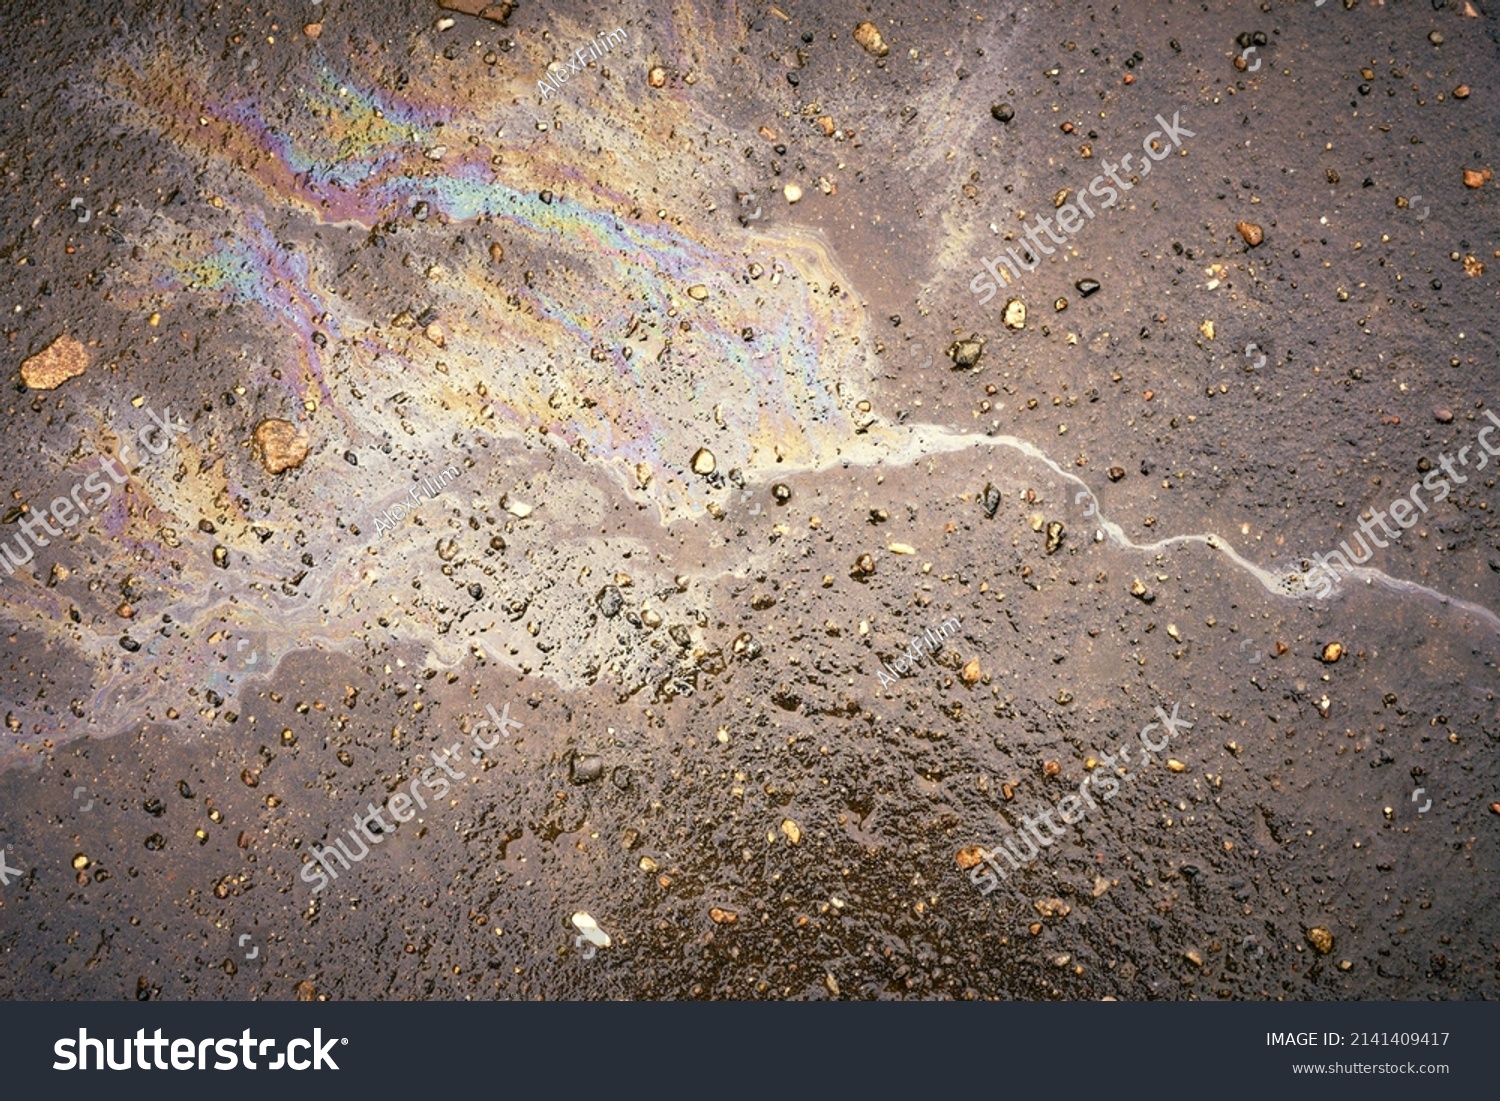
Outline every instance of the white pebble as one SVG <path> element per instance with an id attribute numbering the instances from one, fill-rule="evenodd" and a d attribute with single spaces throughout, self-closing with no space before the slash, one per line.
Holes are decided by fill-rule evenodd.
<path id="1" fill-rule="evenodd" d="M 601 929 L 594 918 L 586 912 L 581 911 L 573 914 L 571 920 L 573 924 L 583 936 L 590 943 L 599 947 L 609 947 L 612 942 L 610 936 Z"/>

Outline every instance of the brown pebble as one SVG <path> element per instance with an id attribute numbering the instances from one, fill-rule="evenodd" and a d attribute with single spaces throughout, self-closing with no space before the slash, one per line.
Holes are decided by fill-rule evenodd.
<path id="1" fill-rule="evenodd" d="M 1046 776 L 1057 776 L 1060 772 L 1060 763 L 1055 760 L 1046 760 L 1043 764 L 1043 771 Z"/>
<path id="2" fill-rule="evenodd" d="M 1466 168 L 1463 171 L 1463 182 L 1465 186 L 1471 189 L 1477 189 L 1483 186 L 1485 180 L 1482 172 Z"/>
<path id="3" fill-rule="evenodd" d="M 1330 642 L 1325 647 L 1320 658 L 1324 663 L 1329 664 L 1336 663 L 1343 656 L 1344 648 L 1342 644 L 1338 642 Z"/>
<path id="4" fill-rule="evenodd" d="M 1449 409 L 1445 407 L 1440 407 L 1435 409 L 1433 415 L 1438 422 L 1446 424 L 1452 422 L 1454 418 L 1453 412 Z"/>
<path id="5" fill-rule="evenodd" d="M 1452 91 L 1453 97 L 1457 99 L 1466 99 L 1470 94 L 1470 87 L 1466 84 L 1461 84 Z"/>
<path id="6" fill-rule="evenodd" d="M 259 424 L 253 434 L 254 449 L 269 473 L 278 474 L 301 465 L 309 453 L 308 443 L 299 434 L 296 426 L 288 421 L 268 417 Z"/>
<path id="7" fill-rule="evenodd" d="M 1265 237 L 1261 226 L 1245 221 L 1239 221 L 1236 228 L 1249 246 L 1254 247 L 1260 245 Z"/>
<path id="8" fill-rule="evenodd" d="M 316 39 L 321 35 L 323 27 L 322 22 L 312 22 L 305 25 L 303 29 L 305 36 L 312 39 Z"/>
<path id="9" fill-rule="evenodd" d="M 875 570 L 875 562 L 873 558 L 869 553 L 860 555 L 855 564 L 855 570 L 858 574 L 866 576 L 873 574 Z"/>
<path id="10" fill-rule="evenodd" d="M 958 851 L 956 855 L 956 861 L 960 869 L 966 871 L 983 863 L 983 849 L 978 846 L 969 846 Z"/>
<path id="11" fill-rule="evenodd" d="M 83 374 L 88 366 L 88 354 L 83 344 L 72 336 L 63 335 L 56 338 L 45 349 L 23 361 L 20 371 L 22 380 L 29 388 L 39 390 L 53 390 L 69 379 Z"/>
<path id="12" fill-rule="evenodd" d="M 710 917 L 717 924 L 735 924 L 738 920 L 738 916 L 735 912 L 722 909 L 718 907 L 713 907 L 710 911 Z"/>
<path id="13" fill-rule="evenodd" d="M 488 250 L 491 261 L 497 263 L 503 261 L 504 257 L 504 251 L 502 246 L 498 243 L 491 243 Z"/>
<path id="14" fill-rule="evenodd" d="M 1113 466 L 1108 469 L 1107 474 L 1108 478 L 1113 482 L 1117 482 L 1121 480 L 1125 477 L 1126 471 L 1121 467 L 1117 466 Z"/>
<path id="15" fill-rule="evenodd" d="M 659 89 L 665 86 L 667 75 L 665 68 L 661 66 L 652 66 L 648 72 L 648 83 L 650 87 Z"/>
<path id="16" fill-rule="evenodd" d="M 1149 389 L 1144 392 L 1143 397 L 1145 401 L 1149 401 L 1153 400 L 1154 396 L 1154 391 Z"/>

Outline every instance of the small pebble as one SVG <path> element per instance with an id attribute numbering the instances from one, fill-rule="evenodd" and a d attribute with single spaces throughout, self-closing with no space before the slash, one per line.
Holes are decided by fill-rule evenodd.
<path id="1" fill-rule="evenodd" d="M 580 911 L 572 914 L 571 921 L 575 928 L 592 944 L 599 947 L 609 947 L 612 942 L 608 934 L 601 929 L 594 918 L 586 912 Z"/>
<path id="2" fill-rule="evenodd" d="M 954 364 L 955 368 L 962 369 L 975 367 L 983 351 L 983 344 L 975 339 L 954 342 L 948 349 L 948 353 Z"/>
<path id="3" fill-rule="evenodd" d="M 1452 411 L 1446 407 L 1439 407 L 1434 410 L 1433 415 L 1438 422 L 1445 424 L 1450 423 L 1454 420 L 1454 415 Z"/>
<path id="4" fill-rule="evenodd" d="M 1014 108 L 1008 103 L 998 103 L 991 106 L 991 113 L 993 118 L 1003 123 L 1009 123 L 1014 117 Z"/>
<path id="5" fill-rule="evenodd" d="M 862 22 L 855 28 L 853 36 L 855 41 L 868 52 L 879 57 L 885 57 L 889 52 L 889 47 L 884 41 L 877 27 L 869 22 Z"/>
<path id="6" fill-rule="evenodd" d="M 619 614 L 625 603 L 625 599 L 622 592 L 618 586 L 611 584 L 602 587 L 596 595 L 596 603 L 601 613 L 607 618 L 612 618 Z"/>
<path id="7" fill-rule="evenodd" d="M 1260 245 L 1265 237 L 1261 226 L 1247 221 L 1242 221 L 1237 224 L 1237 229 L 1250 248 Z"/>
<path id="8" fill-rule="evenodd" d="M 576 784 L 586 784 L 597 780 L 603 775 L 604 767 L 602 759 L 596 755 L 574 756 L 570 766 L 570 780 Z"/>
<path id="9" fill-rule="evenodd" d="M 21 379 L 30 389 L 53 390 L 69 379 L 84 373 L 88 365 L 88 354 L 83 344 L 74 338 L 64 335 L 58 337 L 44 349 L 23 362 L 20 369 Z"/>

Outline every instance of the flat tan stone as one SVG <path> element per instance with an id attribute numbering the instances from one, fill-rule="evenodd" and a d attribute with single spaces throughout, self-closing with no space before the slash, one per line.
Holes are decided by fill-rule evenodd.
<path id="1" fill-rule="evenodd" d="M 88 354 L 83 344 L 71 336 L 63 335 L 57 338 L 43 350 L 24 361 L 21 366 L 21 378 L 30 389 L 53 390 L 69 379 L 83 374 L 88 366 Z"/>

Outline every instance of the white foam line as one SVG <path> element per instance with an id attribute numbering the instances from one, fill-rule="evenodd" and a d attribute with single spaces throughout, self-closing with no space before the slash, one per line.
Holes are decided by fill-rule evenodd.
<path id="1" fill-rule="evenodd" d="M 1095 514 L 1089 518 L 1117 547 L 1153 555 L 1175 546 L 1198 543 L 1220 552 L 1257 580 L 1270 594 L 1292 600 L 1311 593 L 1304 583 L 1301 594 L 1291 591 L 1301 574 L 1282 575 L 1266 570 L 1242 556 L 1229 541 L 1216 533 L 1177 535 L 1141 545 L 1132 541 L 1118 524 L 1104 517 L 1092 488 L 1079 476 L 1065 469 L 1029 441 L 1009 435 L 960 434 L 935 426 L 878 426 L 857 441 L 853 448 L 841 449 L 840 459 L 854 465 L 909 464 L 928 454 L 957 452 L 973 447 L 998 446 L 1010 448 L 1042 464 L 1063 479 L 1081 487 L 1095 507 Z M 1500 634 L 1500 617 L 1486 607 L 1453 597 L 1424 585 L 1393 577 L 1373 568 L 1355 567 L 1347 571 L 1345 576 L 1381 585 L 1398 593 L 1420 595 L 1471 614 Z M 893 441 L 888 438 L 893 435 L 906 437 Z"/>

